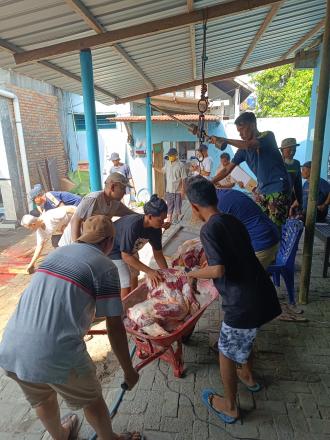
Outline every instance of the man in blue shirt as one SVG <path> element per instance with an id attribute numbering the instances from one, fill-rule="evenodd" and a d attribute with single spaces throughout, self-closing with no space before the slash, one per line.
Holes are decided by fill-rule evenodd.
<path id="1" fill-rule="evenodd" d="M 328 214 L 328 209 L 330 202 L 330 185 L 325 179 L 321 178 L 320 179 L 318 192 L 317 211 L 316 222 L 324 223 Z M 309 190 L 309 184 L 311 168 L 311 161 L 307 161 L 309 162 L 304 163 L 301 170 L 303 179 L 307 179 L 303 185 L 303 212 L 304 218 L 306 215 L 308 198 Z"/>
<path id="2" fill-rule="evenodd" d="M 238 149 L 230 164 L 223 168 L 211 181 L 215 183 L 227 176 L 239 164 L 246 161 L 252 172 L 256 175 L 258 183 L 257 191 L 255 193 L 255 199 L 262 209 L 277 226 L 284 224 L 288 215 L 291 194 L 288 174 L 279 150 L 277 146 L 274 134 L 269 131 L 261 133 L 257 130 L 256 116 L 251 112 L 244 112 L 235 120 L 235 124 L 242 140 L 227 139 L 220 137 L 212 136 L 211 140 L 219 149 L 224 142 L 232 145 Z"/>
<path id="3" fill-rule="evenodd" d="M 249 197 L 240 191 L 229 189 L 217 190 L 218 206 L 219 211 L 227 214 L 231 214 L 243 223 L 247 230 L 251 239 L 251 243 L 257 257 L 262 265 L 266 269 L 274 261 L 279 245 L 280 238 L 278 229 L 270 219 L 265 215 L 257 204 Z"/>
<path id="4" fill-rule="evenodd" d="M 40 184 L 36 184 L 32 189 L 29 194 L 32 201 L 37 205 L 37 209 L 39 213 L 65 205 L 78 206 L 81 200 L 81 197 L 75 194 L 69 192 L 61 191 L 53 191 L 45 192 Z"/>

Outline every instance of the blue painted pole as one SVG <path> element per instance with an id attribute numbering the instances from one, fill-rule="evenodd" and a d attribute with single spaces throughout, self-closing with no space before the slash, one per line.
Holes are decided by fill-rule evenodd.
<path id="1" fill-rule="evenodd" d="M 150 97 L 147 97 L 146 100 L 146 144 L 147 166 L 147 185 L 150 196 L 153 192 L 152 165 L 152 151 L 151 128 L 151 114 Z"/>
<path id="2" fill-rule="evenodd" d="M 97 191 L 102 189 L 100 168 L 100 164 L 97 129 L 94 89 L 93 72 L 92 55 L 90 49 L 85 49 L 80 51 L 80 60 L 83 96 L 87 145 L 87 149 L 89 165 L 90 183 L 90 187 L 91 191 Z"/>

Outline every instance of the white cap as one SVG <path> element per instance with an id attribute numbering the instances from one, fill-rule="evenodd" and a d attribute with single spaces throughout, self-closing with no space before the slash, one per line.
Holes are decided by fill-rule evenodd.
<path id="1" fill-rule="evenodd" d="M 21 225 L 26 227 L 34 223 L 37 219 L 38 218 L 29 214 L 27 214 L 23 216 L 21 220 Z"/>

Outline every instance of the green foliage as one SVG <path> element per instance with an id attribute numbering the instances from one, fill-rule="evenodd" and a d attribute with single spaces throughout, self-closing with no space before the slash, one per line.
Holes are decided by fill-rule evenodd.
<path id="1" fill-rule="evenodd" d="M 279 117 L 302 116 L 308 116 L 310 108 L 311 94 L 313 79 L 313 69 L 297 70 L 291 65 L 285 65 L 275 68 L 266 70 L 256 74 L 251 75 L 252 82 L 256 88 L 257 101 L 256 108 L 256 117 Z"/>
<path id="2" fill-rule="evenodd" d="M 72 182 L 76 185 L 70 192 L 83 196 L 90 192 L 89 179 L 89 172 L 87 171 L 78 171 L 78 170 L 73 172 L 69 172 L 69 177 Z"/>

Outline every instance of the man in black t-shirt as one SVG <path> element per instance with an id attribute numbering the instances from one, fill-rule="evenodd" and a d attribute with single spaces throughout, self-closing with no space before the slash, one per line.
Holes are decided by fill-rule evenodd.
<path id="1" fill-rule="evenodd" d="M 162 280 L 161 276 L 158 271 L 151 268 L 142 263 L 138 258 L 138 252 L 148 241 L 152 247 L 154 257 L 160 269 L 167 268 L 167 263 L 162 251 L 162 227 L 164 227 L 164 221 L 167 215 L 167 206 L 165 201 L 157 197 L 157 195 L 152 195 L 149 202 L 144 205 L 144 209 L 145 215 L 141 214 L 134 214 L 123 217 L 114 223 L 116 233 L 113 247 L 109 256 L 118 269 L 121 287 L 121 298 L 123 299 L 130 293 L 132 286 L 132 274 L 142 271 L 146 273 L 155 285 Z"/>
<path id="2" fill-rule="evenodd" d="M 234 423 L 240 416 L 236 405 L 237 377 L 250 391 L 257 392 L 262 388 L 254 379 L 252 373 L 252 359 L 251 354 L 254 340 L 260 326 L 270 321 L 280 314 L 281 310 L 274 286 L 269 277 L 255 255 L 248 232 L 240 221 L 231 215 L 221 213 L 217 208 L 217 198 L 216 191 L 212 183 L 202 177 L 194 177 L 187 180 L 186 193 L 194 212 L 204 223 L 200 233 L 201 240 L 207 259 L 207 266 L 188 273 L 189 278 L 213 279 L 214 283 L 222 298 L 222 307 L 225 312 L 218 343 L 220 366 L 220 372 L 224 387 L 224 397 L 219 396 L 214 390 L 203 390 L 202 399 L 207 407 L 226 423 Z"/>

